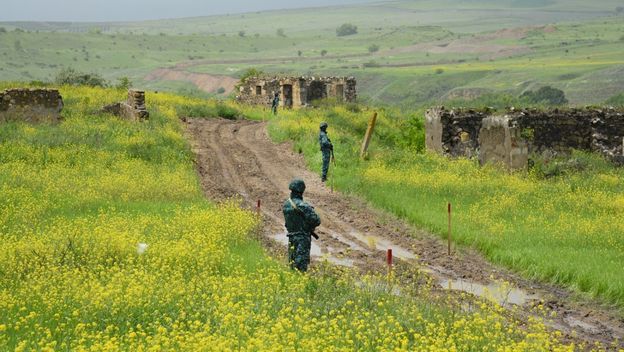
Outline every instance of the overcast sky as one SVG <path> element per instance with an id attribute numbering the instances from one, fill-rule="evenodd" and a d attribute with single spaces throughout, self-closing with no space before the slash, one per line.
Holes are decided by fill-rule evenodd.
<path id="1" fill-rule="evenodd" d="M 218 14 L 250 12 L 264 10 L 290 8 L 324 6 L 338 4 L 346 4 L 370 2 L 366 0 L 221 0 L 217 1 L 183 0 L 0 0 L 0 21 L 124 21 L 203 16 Z"/>

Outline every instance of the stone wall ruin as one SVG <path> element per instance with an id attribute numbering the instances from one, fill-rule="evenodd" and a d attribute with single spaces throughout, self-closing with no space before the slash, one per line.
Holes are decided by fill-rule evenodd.
<path id="1" fill-rule="evenodd" d="M 23 121 L 31 123 L 52 122 L 58 122 L 61 118 L 61 113 L 63 106 L 63 100 L 58 90 L 54 89 L 35 89 L 18 88 L 14 89 L 8 89 L 0 92 L 0 122 L 15 121 Z"/>
<path id="2" fill-rule="evenodd" d="M 331 98 L 344 102 L 355 102 L 357 97 L 356 86 L 356 80 L 352 77 L 304 77 L 250 77 L 241 83 L 237 100 L 242 103 L 257 105 L 271 106 L 274 95 L 278 93 L 280 97 L 280 107 L 285 108 L 299 108 L 311 105 L 314 101 L 322 99 Z"/>
<path id="3" fill-rule="evenodd" d="M 574 150 L 580 150 L 597 152 L 612 160 L 619 162 L 624 158 L 624 111 L 611 108 L 557 109 L 546 110 L 530 109 L 515 110 L 511 109 L 502 114 L 496 114 L 493 110 L 452 109 L 448 110 L 443 107 L 435 107 L 426 112 L 426 148 L 438 153 L 455 157 L 467 157 L 478 156 L 481 164 L 492 163 L 500 163 L 511 169 L 527 168 L 530 155 L 548 152 L 567 154 Z"/>
<path id="4" fill-rule="evenodd" d="M 146 108 L 145 101 L 145 91 L 131 90 L 128 91 L 128 97 L 126 101 L 108 105 L 102 108 L 102 112 L 108 113 L 133 121 L 138 121 L 150 118 L 149 117 L 149 113 Z"/>

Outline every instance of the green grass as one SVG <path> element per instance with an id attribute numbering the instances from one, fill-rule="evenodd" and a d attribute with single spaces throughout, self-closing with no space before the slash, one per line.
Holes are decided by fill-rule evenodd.
<path id="1" fill-rule="evenodd" d="M 624 171 L 609 164 L 597 156 L 579 153 L 574 155 L 574 163 L 582 170 L 563 172 L 559 177 L 543 178 L 553 170 L 535 167 L 531 172 L 509 174 L 493 167 L 480 168 L 474 160 L 451 160 L 422 152 L 424 145 L 422 113 L 406 115 L 391 109 L 382 109 L 367 160 L 358 159 L 359 147 L 371 110 L 353 114 L 340 106 L 323 110 L 306 110 L 281 113 L 269 126 L 272 137 L 278 141 L 294 140 L 296 149 L 302 149 L 311 169 L 320 170 L 320 159 L 316 137 L 319 121 L 329 122 L 329 134 L 334 142 L 338 164 L 334 171 L 336 187 L 345 192 L 360 195 L 374 205 L 397 215 L 417 226 L 443 237 L 446 233 L 446 203 L 452 202 L 454 210 L 454 239 L 460 244 L 478 249 L 491 261 L 515 270 L 526 277 L 569 287 L 581 295 L 588 295 L 624 310 L 624 275 L 620 269 L 624 256 L 624 237 L 621 230 L 624 224 L 618 214 L 624 210 L 624 188 L 621 183 Z M 489 102 L 495 102 L 502 97 L 493 96 Z"/>

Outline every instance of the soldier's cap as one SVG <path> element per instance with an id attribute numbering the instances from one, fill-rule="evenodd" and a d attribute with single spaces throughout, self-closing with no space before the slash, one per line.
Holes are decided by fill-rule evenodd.
<path id="1" fill-rule="evenodd" d="M 289 185 L 289 190 L 302 194 L 304 193 L 305 189 L 306 188 L 305 183 L 302 179 L 296 178 L 292 180 Z"/>
<path id="2" fill-rule="evenodd" d="M 328 126 L 327 122 L 321 122 L 320 127 L 320 129 L 324 129 L 328 127 Z"/>

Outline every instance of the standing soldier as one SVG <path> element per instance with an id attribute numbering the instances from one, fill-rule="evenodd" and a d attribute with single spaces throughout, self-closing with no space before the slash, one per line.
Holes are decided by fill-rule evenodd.
<path id="1" fill-rule="evenodd" d="M 275 92 L 272 101 L 272 111 L 274 115 L 277 115 L 277 111 L 279 104 L 280 101 L 279 92 Z"/>
<path id="2" fill-rule="evenodd" d="M 319 226 L 321 221 L 319 217 L 312 206 L 303 200 L 303 194 L 305 190 L 305 184 L 303 180 L 297 178 L 290 181 L 289 188 L 291 191 L 291 195 L 285 202 L 283 206 L 283 212 L 289 241 L 288 248 L 289 262 L 292 269 L 296 269 L 301 272 L 306 272 L 310 261 L 311 237 L 319 238 L 314 233 L 315 228 Z"/>
<path id="3" fill-rule="evenodd" d="M 327 175 L 329 167 L 330 160 L 333 154 L 333 146 L 330 139 L 327 135 L 327 129 L 328 125 L 325 121 L 320 124 L 319 142 L 322 155 L 322 182 L 325 182 L 327 179 Z"/>

